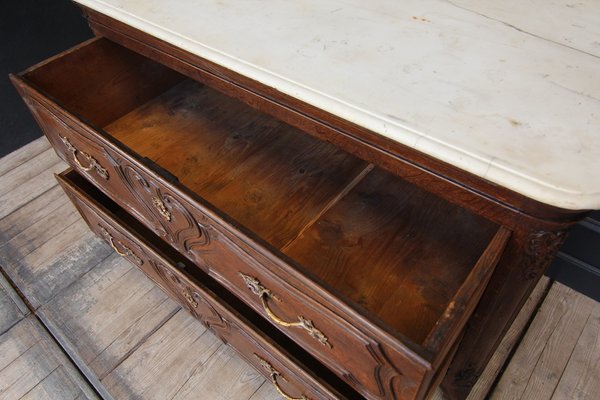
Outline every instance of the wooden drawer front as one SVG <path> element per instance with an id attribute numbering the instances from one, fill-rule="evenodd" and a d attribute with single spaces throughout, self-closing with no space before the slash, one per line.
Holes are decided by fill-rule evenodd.
<path id="1" fill-rule="evenodd" d="M 213 332 L 232 347 L 276 386 L 277 390 L 291 398 L 306 399 L 337 399 L 346 398 L 327 384 L 303 369 L 302 364 L 273 341 L 261 334 L 254 325 L 224 302 L 212 291 L 180 270 L 185 268 L 184 264 L 175 262 L 162 255 L 109 211 L 87 195 L 84 190 L 78 187 L 68 178 L 68 171 L 58 176 L 59 181 L 88 224 L 92 231 L 109 243 L 117 253 L 130 261 Z"/>
<path id="2" fill-rule="evenodd" d="M 409 398 L 414 397 L 430 371 L 429 365 L 400 343 L 389 344 L 386 338 L 377 338 L 382 334 L 372 330 L 369 322 L 355 316 L 343 318 L 344 308 L 338 301 L 322 298 L 304 284 L 298 283 L 296 279 L 282 270 L 282 262 L 269 256 L 241 232 L 195 201 L 181 194 L 182 190 L 142 163 L 133 155 L 45 98 L 39 92 L 23 83 L 19 87 L 27 103 L 55 149 L 62 158 L 145 225 L 199 265 L 288 336 L 304 346 L 309 352 L 368 398 L 394 398 L 396 392 Z M 184 304 L 189 298 L 184 289 L 174 289 L 172 284 L 169 291 Z M 266 292 L 260 293 L 261 288 L 267 289 L 273 296 L 268 300 Z M 94 167 L 89 169 L 91 159 Z M 97 233 L 99 227 L 92 226 Z"/>
<path id="3" fill-rule="evenodd" d="M 162 222 L 162 219 L 174 219 L 171 215 L 167 215 L 162 201 L 159 187 L 140 167 L 138 162 L 129 163 L 129 157 L 124 157 L 121 151 L 115 149 L 114 144 L 108 141 L 92 129 L 79 123 L 60 108 L 42 98 L 40 94 L 24 85 L 22 91 L 24 99 L 58 155 L 80 173 L 93 182 L 99 188 L 111 197 L 119 199 L 120 204 L 126 208 L 140 220 L 174 242 L 172 236 L 168 236 L 168 224 Z M 193 233 L 199 234 L 199 230 Z"/>
<path id="4" fill-rule="evenodd" d="M 92 129 L 80 123 L 66 112 L 40 97 L 39 93 L 25 85 L 22 89 L 23 96 L 30 109 L 51 143 L 58 155 L 110 197 L 114 199 L 129 212 L 180 251 L 193 258 L 197 258 L 198 252 L 205 251 L 210 242 L 205 225 L 206 219 L 201 213 L 198 218 L 190 213 L 191 206 L 181 199 L 166 185 L 160 182 L 160 177 L 153 171 Z"/>
<path id="5" fill-rule="evenodd" d="M 411 398 L 415 396 L 430 367 L 411 351 L 398 342 L 391 346 L 383 339 L 377 338 L 377 333 L 362 329 L 358 320 L 354 325 L 339 316 L 343 311 L 342 305 L 334 312 L 334 302 L 319 298 L 316 293 L 302 283 L 292 284 L 298 280 L 284 272 L 273 273 L 271 268 L 276 269 L 276 262 L 255 252 L 241 243 L 245 250 L 217 232 L 212 232 L 211 237 L 218 248 L 204 254 L 204 264 L 209 274 L 243 300 L 280 330 L 299 344 L 365 396 L 371 398 Z"/>

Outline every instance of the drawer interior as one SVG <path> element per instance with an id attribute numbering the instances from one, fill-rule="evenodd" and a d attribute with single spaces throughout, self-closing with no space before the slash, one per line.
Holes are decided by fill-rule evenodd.
<path id="1" fill-rule="evenodd" d="M 142 157 L 146 157 L 177 178 L 179 182 L 231 219 L 252 232 L 331 292 L 341 297 L 389 331 L 422 345 L 431 334 L 467 279 L 473 279 L 471 272 L 500 227 L 491 222 L 449 203 L 325 142 L 316 139 L 280 121 L 105 39 L 97 39 L 30 69 L 22 75 L 23 79 L 59 104 L 106 135 L 110 135 Z"/>

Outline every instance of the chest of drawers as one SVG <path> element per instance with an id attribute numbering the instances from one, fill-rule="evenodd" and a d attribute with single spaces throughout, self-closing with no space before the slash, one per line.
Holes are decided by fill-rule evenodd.
<path id="1" fill-rule="evenodd" d="M 441 381 L 449 396 L 459 398 L 468 391 L 501 336 L 562 241 L 567 228 L 584 214 L 541 204 L 416 151 L 378 138 L 375 134 L 156 39 L 92 10 L 86 10 L 91 26 L 99 36 L 11 78 L 59 156 L 73 167 L 57 178 L 92 229 L 266 375 L 285 398 L 333 398 L 404 399 L 425 398 Z"/>

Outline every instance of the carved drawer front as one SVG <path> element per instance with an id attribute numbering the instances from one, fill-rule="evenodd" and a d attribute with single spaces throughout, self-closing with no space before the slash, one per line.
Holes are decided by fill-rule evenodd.
<path id="1" fill-rule="evenodd" d="M 243 316 L 225 302 L 213 291 L 188 275 L 185 271 L 190 263 L 175 262 L 164 256 L 117 216 L 89 196 L 84 187 L 78 186 L 76 173 L 67 171 L 58 176 L 59 181 L 92 230 L 111 245 L 116 253 L 127 259 L 139 268 L 173 298 L 224 341 L 236 349 L 236 351 L 266 377 L 285 398 L 294 399 L 338 399 L 346 397 L 310 372 L 307 367 L 257 328 L 248 319 L 247 315 Z"/>
<path id="2" fill-rule="evenodd" d="M 254 258 L 218 232 L 211 232 L 216 251 L 204 253 L 204 262 L 209 274 L 229 289 L 282 332 L 299 344 L 367 398 L 413 398 L 422 380 L 430 368 L 415 352 L 397 341 L 391 346 L 376 333 L 363 329 L 360 323 L 352 324 L 339 316 L 340 310 L 333 310 L 335 302 L 310 296 L 307 287 L 303 289 L 293 284 L 294 278 L 287 275 L 276 275 L 264 267 L 271 261 L 253 252 Z"/>
<path id="3" fill-rule="evenodd" d="M 183 253 L 193 258 L 198 251 L 205 251 L 210 241 L 204 222 L 205 218 L 202 214 L 192 215 L 187 204 L 176 195 L 173 190 L 161 182 L 160 174 L 153 171 L 122 149 L 91 128 L 72 119 L 66 111 L 44 99 L 42 95 L 26 85 L 22 85 L 21 91 L 27 104 L 55 150 L 60 157 L 112 198 L 157 234 Z"/>

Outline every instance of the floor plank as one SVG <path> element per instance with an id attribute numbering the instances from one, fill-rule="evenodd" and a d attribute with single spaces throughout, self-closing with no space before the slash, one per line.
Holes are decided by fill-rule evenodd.
<path id="1" fill-rule="evenodd" d="M 71 284 L 105 258 L 112 252 L 103 241 L 92 234 L 83 220 L 79 220 L 59 232 L 49 240 L 17 262 L 4 264 L 3 268 L 18 288 L 25 296 L 33 308 L 37 308 L 46 303 L 62 290 Z"/>
<path id="2" fill-rule="evenodd" d="M 486 398 L 499 373 L 506 363 L 513 349 L 523 334 L 534 312 L 539 306 L 545 295 L 552 283 L 548 277 L 542 277 L 521 310 L 499 345 L 482 374 L 469 394 L 466 400 L 482 400 Z"/>
<path id="3" fill-rule="evenodd" d="M 60 187 L 56 187 L 50 190 L 50 195 L 40 199 L 39 203 L 46 203 L 43 213 L 39 212 L 35 215 L 19 221 L 21 223 L 11 224 L 13 219 L 8 217 L 0 221 L 0 226 L 9 226 L 8 230 L 0 234 L 0 248 L 1 252 L 0 259 L 3 265 L 17 262 L 80 219 L 80 217 L 76 210 L 71 205 L 64 194 L 60 193 L 60 196 L 54 202 L 51 196 L 60 191 Z M 22 208 L 32 209 L 38 206 L 38 202 L 35 201 L 28 204 L 32 207 L 24 207 Z"/>
<path id="4" fill-rule="evenodd" d="M 19 322 L 6 332 L 0 336 L 0 399 L 12 400 L 24 398 L 40 398 L 32 397 L 38 393 L 41 398 L 42 393 L 62 393 L 66 396 L 55 398 L 75 398 L 79 396 L 88 399 L 93 399 L 97 398 L 78 372 L 64 356 L 56 344 L 43 329 L 35 317 L 29 316 Z"/>
<path id="5" fill-rule="evenodd" d="M 138 270 L 125 260 L 115 254 L 108 257 L 45 305 L 39 311 L 44 317 L 52 322 L 58 334 L 64 335 L 73 345 L 79 356 L 101 380 L 154 332 L 176 313 L 179 307 Z"/>
<path id="6" fill-rule="evenodd" d="M 39 382 L 28 392 L 23 396 L 22 396 L 20 400 L 72 400 L 78 398 L 83 393 L 75 387 L 64 384 L 69 381 L 69 377 L 63 366 L 60 366 L 55 369 L 47 376 Z"/>
<path id="7" fill-rule="evenodd" d="M 166 323 L 104 379 L 103 383 L 115 398 L 140 399 L 163 399 L 172 398 L 208 360 L 223 344 L 201 324 L 185 311 L 181 310 Z"/>
<path id="8" fill-rule="evenodd" d="M 549 292 L 544 303 L 535 318 L 494 391 L 491 399 L 550 399 L 557 385 L 561 375 L 594 307 L 598 307 L 598 303 L 556 282 Z"/>
<path id="9" fill-rule="evenodd" d="M 66 169 L 67 165 L 56 156 L 53 149 L 48 149 L 27 162 L 6 173 L 0 177 L 0 219 L 9 214 L 47 190 L 56 185 L 56 181 L 53 175 Z"/>
<path id="10" fill-rule="evenodd" d="M 600 311 L 597 306 L 588 319 L 555 390 L 552 396 L 552 400 L 564 400 L 570 399 L 589 400 L 596 400 L 600 395 Z"/>
<path id="11" fill-rule="evenodd" d="M 13 298 L 9 293 L 10 288 L 2 275 L 0 275 L 0 335 L 2 335 L 18 322 L 25 317 L 25 312 L 13 299 Z"/>
<path id="12" fill-rule="evenodd" d="M 0 240 L 4 243 L 8 242 L 16 236 L 38 221 L 52 213 L 67 204 L 68 200 L 61 188 L 57 184 L 39 196 L 33 199 L 5 217 L 0 219 Z M 48 230 L 50 234 L 53 231 L 49 228 Z"/>
<path id="13" fill-rule="evenodd" d="M 205 363 L 195 370 L 193 374 L 178 391 L 172 399 L 183 400 L 194 400 L 198 398 L 198 394 L 202 393 L 205 398 L 213 400 L 246 399 L 250 398 L 264 382 L 263 377 L 252 367 L 241 359 L 230 346 L 222 345 Z"/>
<path id="14" fill-rule="evenodd" d="M 50 145 L 48 141 L 45 137 L 40 137 L 17 150 L 1 158 L 0 159 L 0 176 L 1 176 L 12 170 L 50 148 Z"/>

